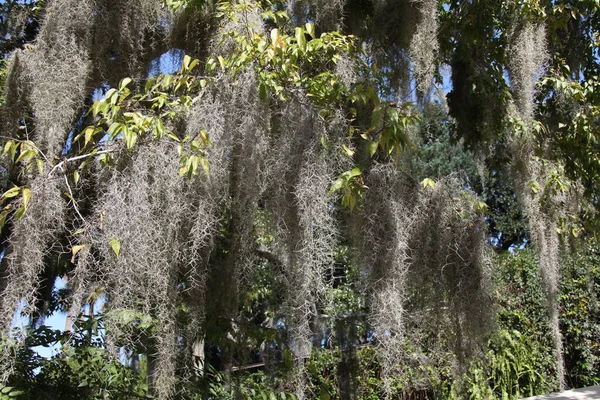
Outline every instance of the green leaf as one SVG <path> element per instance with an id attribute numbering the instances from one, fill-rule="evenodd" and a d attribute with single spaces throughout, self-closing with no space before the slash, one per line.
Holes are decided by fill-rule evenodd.
<path id="1" fill-rule="evenodd" d="M 181 141 L 179 137 L 176 136 L 173 132 L 169 131 L 167 134 L 168 137 L 177 142 L 180 142 Z"/>
<path id="2" fill-rule="evenodd" d="M 342 147 L 345 152 L 349 157 L 353 157 L 353 156 L 355 152 L 352 150 L 347 146 L 343 144 Z"/>
<path id="3" fill-rule="evenodd" d="M 148 92 L 151 90 L 154 85 L 156 81 L 155 78 L 151 77 L 146 82 L 145 87 L 145 91 Z"/>
<path id="4" fill-rule="evenodd" d="M 4 155 L 10 152 L 11 148 L 13 145 L 13 141 L 9 140 L 8 140 L 4 147 L 3 154 Z"/>
<path id="5" fill-rule="evenodd" d="M 112 164 L 112 157 L 107 153 L 103 153 L 98 156 L 98 160 L 101 164 L 104 167 Z"/>
<path id="6" fill-rule="evenodd" d="M 74 263 L 75 261 L 75 257 L 78 253 L 79 252 L 86 247 L 88 246 L 86 245 L 77 245 L 72 247 L 72 253 L 71 262 Z"/>
<path id="7" fill-rule="evenodd" d="M 537 182 L 533 181 L 530 181 L 528 184 L 530 187 L 533 194 L 537 194 L 541 192 L 541 189 Z"/>
<path id="8" fill-rule="evenodd" d="M 111 88 L 106 94 L 103 101 L 102 100 L 98 102 L 99 104 L 98 108 L 100 108 L 101 107 L 103 102 L 108 100 L 109 102 L 113 95 L 117 93 L 117 89 L 113 88 Z"/>
<path id="9" fill-rule="evenodd" d="M 310 22 L 305 24 L 306 31 L 314 40 L 315 36 L 315 26 L 313 22 Z"/>
<path id="10" fill-rule="evenodd" d="M 329 189 L 329 193 L 330 195 L 334 193 L 343 188 L 346 183 L 346 180 L 340 177 L 341 178 L 336 179 Z"/>
<path id="11" fill-rule="evenodd" d="M 110 242 L 110 245 L 113 251 L 117 257 L 119 256 L 121 248 L 121 245 L 120 240 L 116 238 L 112 238 Z"/>
<path id="12" fill-rule="evenodd" d="M 95 128 L 93 126 L 89 126 L 84 129 L 84 145 L 86 145 L 92 140 L 94 133 Z"/>
<path id="13" fill-rule="evenodd" d="M 347 172 L 349 177 L 352 178 L 362 175 L 362 172 L 360 168 L 358 167 L 357 167 L 353 169 L 352 170 Z"/>
<path id="14" fill-rule="evenodd" d="M 183 61 L 183 70 L 187 71 L 188 70 L 189 70 L 190 63 L 191 61 L 191 57 L 189 55 L 185 55 Z"/>
<path id="15" fill-rule="evenodd" d="M 220 55 L 216 58 L 218 58 L 219 63 L 222 70 L 225 70 L 226 62 L 225 64 L 225 59 L 221 56 Z"/>
<path id="16" fill-rule="evenodd" d="M 74 256 L 80 251 L 86 247 L 88 245 L 77 245 L 72 247 L 72 255 Z"/>
<path id="17" fill-rule="evenodd" d="M 179 176 L 182 177 L 187 174 L 188 168 L 187 164 L 185 164 L 181 166 L 179 172 Z"/>
<path id="18" fill-rule="evenodd" d="M 70 193 L 66 192 L 62 193 L 70 200 L 75 204 L 77 203 L 75 199 Z"/>
<path id="19" fill-rule="evenodd" d="M 210 171 L 210 164 L 208 160 L 204 157 L 200 157 L 200 164 L 202 167 L 206 175 L 209 175 Z"/>
<path id="20" fill-rule="evenodd" d="M 286 367 L 291 368 L 294 366 L 293 352 L 289 349 L 285 349 L 283 352 L 283 356 L 284 362 Z"/>
<path id="21" fill-rule="evenodd" d="M 73 176 L 74 182 L 77 186 L 78 181 L 79 183 L 80 176 L 79 172 L 77 170 L 73 172 Z"/>
<path id="22" fill-rule="evenodd" d="M 4 226 L 6 222 L 6 221 L 9 211 L 7 210 L 0 212 L 0 232 Z"/>
<path id="23" fill-rule="evenodd" d="M 21 189 L 21 187 L 13 187 L 4 193 L 2 196 L 3 199 L 12 198 L 18 196 L 19 193 Z"/>
<path id="24" fill-rule="evenodd" d="M 271 40 L 274 46 L 275 45 L 276 45 L 278 41 L 280 36 L 278 27 L 274 29 L 272 29 L 270 33 Z"/>
<path id="25" fill-rule="evenodd" d="M 264 82 L 261 82 L 259 86 L 259 99 L 260 97 L 261 101 L 265 101 L 267 98 L 267 91 L 266 86 Z"/>
<path id="26" fill-rule="evenodd" d="M 426 178 L 421 181 L 421 185 L 426 188 L 434 188 L 436 184 L 437 183 L 433 180 L 429 178 Z"/>
<path id="27" fill-rule="evenodd" d="M 28 188 L 23 188 L 22 190 L 23 206 L 25 209 L 27 208 L 31 198 L 31 190 Z"/>
<path id="28" fill-rule="evenodd" d="M 18 147 L 19 147 L 19 144 L 17 143 L 12 143 L 12 145 L 9 150 L 9 153 L 11 157 L 11 160 L 15 161 L 15 159 Z"/>
<path id="29" fill-rule="evenodd" d="M 331 397 L 326 387 L 324 386 L 322 386 L 320 392 L 319 400 L 331 400 Z"/>
<path id="30" fill-rule="evenodd" d="M 305 51 L 306 47 L 306 40 L 304 32 L 304 29 L 300 27 L 296 27 L 298 28 L 295 28 L 295 37 L 297 42 L 299 46 L 302 51 Z"/>
<path id="31" fill-rule="evenodd" d="M 138 136 L 135 131 L 131 130 L 127 127 L 124 127 L 124 131 L 123 136 L 127 149 L 131 150 L 135 145 L 137 143 L 138 137 Z"/>
<path id="32" fill-rule="evenodd" d="M 119 90 L 123 90 L 128 84 L 132 82 L 132 79 L 128 77 L 125 77 L 127 78 L 122 79 L 119 84 Z"/>
<path id="33" fill-rule="evenodd" d="M 19 221 L 24 216 L 26 211 L 25 207 L 21 206 L 23 207 L 19 207 L 15 215 L 15 216 Z"/>
<path id="34" fill-rule="evenodd" d="M 32 158 L 36 156 L 36 152 L 33 150 L 26 150 L 21 153 L 21 154 L 17 159 L 16 161 L 18 162 L 24 160 L 25 162 L 29 162 Z"/>
<path id="35" fill-rule="evenodd" d="M 376 152 L 378 148 L 379 144 L 377 141 L 371 141 L 367 142 L 367 147 L 370 157 L 374 157 L 373 156 Z"/>
<path id="36" fill-rule="evenodd" d="M 383 108 L 381 105 L 378 105 L 373 111 L 371 118 L 371 128 L 375 128 L 379 122 L 382 116 Z"/>
<path id="37" fill-rule="evenodd" d="M 168 74 L 162 76 L 162 80 L 161 84 L 164 89 L 168 88 L 171 84 L 173 80 L 173 76 Z"/>
<path id="38" fill-rule="evenodd" d="M 156 128 L 156 135 L 158 139 L 162 138 L 163 134 L 164 136 L 165 130 L 164 125 L 162 119 L 158 118 L 157 117 L 155 126 Z"/>
<path id="39" fill-rule="evenodd" d="M 116 92 L 115 93 L 114 92 L 110 98 L 110 104 L 114 106 L 115 105 L 117 104 L 119 98 L 119 94 L 120 93 Z M 107 111 L 105 112 L 108 112 L 108 108 Z"/>
<path id="40" fill-rule="evenodd" d="M 40 159 L 37 159 L 36 162 L 36 166 L 37 164 L 38 171 L 40 175 L 43 174 L 44 166 L 44 161 Z"/>

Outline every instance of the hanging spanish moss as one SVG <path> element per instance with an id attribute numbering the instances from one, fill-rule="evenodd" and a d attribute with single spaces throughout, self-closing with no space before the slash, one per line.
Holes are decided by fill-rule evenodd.
<path id="1" fill-rule="evenodd" d="M 314 336 L 320 307 L 325 305 L 325 291 L 329 284 L 326 277 L 330 276 L 334 261 L 332 248 L 339 238 L 333 198 L 327 193 L 336 176 L 348 166 L 347 158 L 332 153 L 318 143 L 320 136 L 334 143 L 339 141 L 347 127 L 342 121 L 324 125 L 305 97 L 291 102 L 273 116 L 274 131 L 266 163 L 268 172 L 266 176 L 264 198 L 265 206 L 270 212 L 277 245 L 272 251 L 277 254 L 283 265 L 283 279 L 286 284 L 286 294 L 281 312 L 289 328 L 289 345 L 298 361 L 297 388 L 296 392 L 299 398 L 305 398 L 304 361 L 309 355 L 314 344 Z"/>
<path id="2" fill-rule="evenodd" d="M 122 1 L 76 1 L 64 0 L 51 2 L 48 6 L 40 32 L 34 44 L 25 50 L 14 55 L 20 66 L 17 78 L 9 70 L 8 81 L 19 78 L 21 90 L 27 90 L 31 102 L 30 107 L 34 115 L 35 129 L 33 133 L 37 139 L 40 150 L 53 157 L 61 150 L 74 119 L 94 87 L 105 81 L 117 83 L 124 75 L 137 76 L 145 72 L 147 62 L 165 49 L 169 14 L 159 1 L 141 1 L 134 3 Z M 16 109 L 15 113 L 22 119 L 25 115 L 23 109 Z M 14 123 L 15 116 L 11 114 L 9 122 Z M 11 103 L 11 107 L 20 107 L 19 103 Z"/>
<path id="3" fill-rule="evenodd" d="M 326 31 L 340 30 L 343 23 L 343 14 L 346 0 L 292 0 L 288 6 L 291 12 L 291 15 L 298 26 L 310 21 L 314 21 L 321 30 Z"/>
<path id="4" fill-rule="evenodd" d="M 93 263 L 92 271 L 97 277 L 95 284 L 105 288 L 108 301 L 106 308 L 107 329 L 114 343 L 127 346 L 140 334 L 136 326 L 126 322 L 128 312 L 141 312 L 159 320 L 154 339 L 157 348 L 148 352 L 157 359 L 152 372 L 160 398 L 166 398 L 173 386 L 172 378 L 177 357 L 175 320 L 178 280 L 181 274 L 190 272 L 186 251 L 189 239 L 189 216 L 194 214 L 193 203 L 179 201 L 179 196 L 189 193 L 186 181 L 178 176 L 179 167 L 175 150 L 157 144 L 143 148 L 129 160 L 123 160 L 124 167 L 113 169 L 105 184 L 101 185 L 102 194 L 86 227 L 86 235 L 82 245 L 91 246 L 86 258 L 80 261 L 83 268 L 91 268 L 85 264 Z M 194 284 L 202 285 L 197 276 Z"/>
<path id="5" fill-rule="evenodd" d="M 35 127 L 32 133 L 40 150 L 51 157 L 57 155 L 61 150 L 72 123 L 87 93 L 87 85 L 92 66 L 88 50 L 91 45 L 91 36 L 93 20 L 93 5 L 87 1 L 60 1 L 52 3 L 47 11 L 46 18 L 35 45 L 30 49 L 23 52 L 19 59 L 24 66 L 24 73 L 31 91 L 30 95 Z"/>
<path id="6" fill-rule="evenodd" d="M 94 54 L 94 65 L 97 69 L 97 78 L 100 82 L 107 81 L 115 85 L 124 75 L 144 78 L 148 62 L 167 50 L 172 15 L 160 0 L 136 0 L 132 1 L 114 0 L 104 0 L 96 2 L 94 38 L 91 49 Z"/>
<path id="7" fill-rule="evenodd" d="M 542 24 L 534 24 L 530 22 L 526 22 L 521 25 L 516 27 L 511 39 L 511 44 L 509 50 L 509 69 L 511 84 L 515 94 L 515 100 L 517 108 L 521 118 L 526 125 L 530 124 L 534 115 L 536 84 L 543 72 L 548 59 L 545 28 Z"/>
<path id="8" fill-rule="evenodd" d="M 376 333 L 379 352 L 383 362 L 383 374 L 387 378 L 401 371 L 399 360 L 403 358 L 405 326 L 406 285 L 407 275 L 410 264 L 408 243 L 410 239 L 413 212 L 417 211 L 410 207 L 415 198 L 411 196 L 413 188 L 391 164 L 372 169 L 368 184 L 377 190 L 370 192 L 368 201 L 369 207 L 365 215 L 366 225 L 366 233 L 365 248 L 362 253 L 366 258 L 364 262 L 372 268 L 369 275 L 375 287 L 371 288 L 373 295 L 373 312 L 370 317 Z M 386 392 L 390 397 L 390 387 Z"/>
<path id="9" fill-rule="evenodd" d="M 169 42 L 171 47 L 181 49 L 191 56 L 197 58 L 201 58 L 206 57 L 208 49 L 217 29 L 218 22 L 215 17 L 215 5 L 207 1 L 200 7 L 187 8 L 179 12 L 174 15 L 169 37 Z"/>
<path id="10" fill-rule="evenodd" d="M 6 71 L 7 78 L 3 93 L 6 101 L 10 106 L 3 107 L 1 116 L 4 129 L 7 132 L 14 132 L 19 126 L 19 119 L 22 115 L 21 112 L 26 106 L 27 99 L 26 94 L 27 83 L 24 77 L 24 67 L 21 58 L 21 51 L 17 50 L 7 62 Z"/>
<path id="11" fill-rule="evenodd" d="M 231 247 L 231 251 L 224 255 L 223 263 L 214 271 L 217 294 L 216 315 L 224 321 L 230 321 L 229 331 L 234 330 L 241 287 L 245 286 L 246 278 L 256 262 L 254 227 L 254 218 L 263 188 L 264 164 L 268 148 L 269 121 L 263 117 L 269 113 L 261 103 L 256 90 L 248 91 L 246 85 L 235 86 L 222 98 L 225 109 L 224 120 L 224 145 L 228 146 L 228 152 L 224 154 L 228 161 L 226 179 L 228 191 L 227 219 L 228 229 L 227 241 Z M 244 359 L 233 359 L 226 361 L 228 368 L 245 363 Z M 251 73 L 239 78 L 241 82 L 253 82 L 254 78 Z M 224 281 L 221 276 L 229 276 Z"/>
<path id="12" fill-rule="evenodd" d="M 113 155 L 113 168 L 93 167 L 95 198 L 83 217 L 84 221 L 72 258 L 78 262 L 68 279 L 73 291 L 72 314 L 77 314 L 92 292 L 104 291 L 107 334 L 115 355 L 120 347 L 131 349 L 146 334 L 150 380 L 159 399 L 170 399 L 177 384 L 174 371 L 184 368 L 192 380 L 194 367 L 186 361 L 202 341 L 208 317 L 222 322 L 232 349 L 223 348 L 224 369 L 245 363 L 244 354 L 234 350 L 239 293 L 257 260 L 254 233 L 255 213 L 265 207 L 270 214 L 277 243 L 272 250 L 282 262 L 286 294 L 280 312 L 289 330 L 289 345 L 298 361 L 297 395 L 302 398 L 306 392 L 303 361 L 313 349 L 320 309 L 328 308 L 325 292 L 332 283 L 334 261 L 333 250 L 340 238 L 335 197 L 328 192 L 339 173 L 352 168 L 352 161 L 340 149 L 356 150 L 346 133 L 350 127 L 342 109 L 325 122 L 306 96 L 298 94 L 286 103 L 260 100 L 255 74 L 245 72 L 232 79 L 221 76 L 217 84 L 199 91 L 192 109 L 171 126 L 177 134 L 195 135 L 205 130 L 213 145 L 206 151 L 211 173 L 191 180 L 179 176 L 179 161 L 175 145 L 163 141 L 145 143 L 130 152 L 119 139 L 104 146 Z M 57 155 L 61 150 L 79 106 L 90 93 L 88 86 L 117 80 L 117 73 L 140 77 L 150 59 L 164 49 L 166 39 L 175 43 L 190 31 L 168 33 L 170 17 L 156 2 L 143 2 L 126 5 L 116 2 L 81 2 L 76 6 L 54 2 L 54 8 L 67 7 L 73 13 L 65 16 L 49 8 L 43 30 L 33 52 L 13 59 L 14 83 L 9 94 L 16 99 L 26 98 L 18 90 L 29 87 L 37 129 L 43 130 L 43 152 Z M 394 252 L 372 242 L 383 258 L 374 260 L 372 282 L 382 279 L 374 293 L 374 321 L 386 359 L 386 373 L 390 376 L 398 365 L 391 356 L 402 354 L 399 339 L 404 333 L 403 323 L 412 233 L 423 207 L 406 192 L 381 188 L 382 207 L 393 211 Z M 409 30 L 418 32 L 411 43 L 394 26 L 381 37 L 392 35 L 399 46 L 399 57 L 408 63 L 407 48 L 421 46 L 430 38 L 423 59 L 415 60 L 416 78 L 425 86 L 435 59 L 436 11 L 431 4 L 404 4 L 414 14 Z M 230 33 L 253 35 L 265 29 L 258 9 L 245 7 L 217 29 L 212 40 L 200 38 L 190 46 L 200 53 L 206 47 L 225 55 L 234 53 L 238 45 Z M 298 21 L 315 19 L 320 29 L 332 29 L 339 23 L 344 3 L 295 3 L 292 8 Z M 342 57 L 335 69 L 347 91 L 359 80 L 352 60 Z M 18 274 L 29 279 L 38 275 L 44 267 L 39 249 L 35 252 L 39 259 L 28 274 Z M 143 314 L 152 317 L 152 329 L 132 322 Z M 52 237 L 39 225 L 35 225 L 42 245 Z M 177 304 L 186 303 L 185 325 L 181 325 Z M 37 222 L 62 228 L 60 216 L 47 223 L 40 216 Z M 44 95 L 63 94 L 59 108 Z M 57 74 L 49 81 L 39 71 L 49 67 Z M 223 254 L 214 246 L 225 243 L 230 250 Z M 67 65 L 77 66 L 76 73 L 66 73 Z M 20 292 L 12 295 L 15 303 L 24 297 Z M 12 101 L 20 106 L 21 115 L 28 103 Z M 205 14 L 198 15 L 185 17 L 189 23 Z M 21 261 L 21 254 L 15 251 L 10 257 Z M 110 27 L 100 35 L 100 25 Z"/>
<path id="13" fill-rule="evenodd" d="M 60 179 L 49 181 L 40 177 L 33 180 L 30 187 L 31 197 L 27 206 L 28 210 L 24 217 L 15 223 L 11 237 L 9 253 L 7 257 L 6 278 L 7 283 L 2 294 L 0 306 L 0 323 L 4 332 L 8 331 L 12 323 L 16 310 L 23 315 L 32 316 L 36 314 L 36 308 L 39 294 L 40 276 L 44 270 L 46 258 L 51 252 L 61 252 L 65 251 L 56 241 L 56 237 L 62 234 L 65 227 L 65 214 L 66 204 L 62 197 L 63 186 Z M 12 363 L 14 355 L 12 346 L 5 346 L 0 357 L 0 362 L 3 367 L 2 379 L 7 379 L 12 371 Z"/>
<path id="14" fill-rule="evenodd" d="M 469 361 L 483 346 L 491 325 L 491 298 L 488 293 L 489 268 L 485 247 L 485 227 L 468 194 L 461 194 L 460 181 L 450 178 L 436 183 L 433 188 L 423 188 L 393 165 L 381 165 L 371 170 L 367 186 L 374 189 L 369 195 L 367 212 L 363 217 L 366 223 L 366 236 L 363 263 L 373 268 L 369 276 L 373 302 L 370 318 L 375 330 L 379 356 L 382 360 L 384 376 L 388 378 L 402 376 L 406 364 L 421 368 L 434 361 L 427 354 L 431 347 L 451 349 L 460 363 L 454 368 L 458 378 L 464 373 Z M 412 385 L 428 387 L 427 376 L 423 376 L 421 382 L 409 382 Z M 432 338 L 422 338 L 434 332 L 453 332 L 447 336 L 434 333 Z M 388 387 L 388 398 L 392 396 L 392 388 Z"/>
<path id="15" fill-rule="evenodd" d="M 409 49 L 409 54 L 414 65 L 414 73 L 417 89 L 420 96 L 427 96 L 433 82 L 433 77 L 438 68 L 438 62 L 439 42 L 437 37 L 438 31 L 438 1 L 434 0 L 422 0 L 418 1 L 414 1 L 418 6 L 420 13 L 419 21 L 415 28 L 415 32 L 412 38 Z"/>
<path id="16" fill-rule="evenodd" d="M 54 2 L 47 10 L 46 22 L 41 29 L 35 45 L 14 54 L 8 77 L 7 99 L 12 102 L 3 115 L 14 139 L 35 141 L 35 149 L 49 163 L 59 155 L 86 93 L 86 85 L 90 68 L 87 51 L 90 41 L 92 10 L 88 2 Z M 46 258 L 52 251 L 64 251 L 58 239 L 65 229 L 65 203 L 61 196 L 65 190 L 63 177 L 59 174 L 52 174 L 48 164 L 44 167 L 20 172 L 22 182 L 28 185 L 30 199 L 26 205 L 24 196 L 22 206 L 27 212 L 13 226 L 11 237 L 11 248 L 8 255 L 8 275 L 15 278 L 9 278 L 3 297 L 2 308 L 2 326 L 7 329 L 12 320 L 10 316 L 21 304 L 26 316 L 34 314 L 42 274 L 45 268 Z M 71 24 L 76 19 L 80 25 Z"/>
<path id="17" fill-rule="evenodd" d="M 335 220 L 332 215 L 330 199 L 327 193 L 333 177 L 323 159 L 315 159 L 307 159 L 300 171 L 300 176 L 295 192 L 299 216 L 297 225 L 290 233 L 291 237 L 298 237 L 296 244 L 290 250 L 288 271 L 285 276 L 288 287 L 288 293 L 284 308 L 290 327 L 290 344 L 295 351 L 295 355 L 298 359 L 299 377 L 302 378 L 304 359 L 309 357 L 313 344 L 313 339 L 315 324 L 319 314 L 317 308 L 323 301 L 327 283 L 325 279 L 333 265 L 331 243 L 336 243 L 338 234 Z M 303 384 L 299 383 L 296 391 L 299 398 L 304 398 Z M 307 157 L 319 157 L 308 153 Z"/>
<path id="18" fill-rule="evenodd" d="M 382 65 L 389 65 L 390 69 L 388 76 L 390 87 L 399 99 L 406 100 L 412 100 L 417 93 L 420 97 L 428 95 L 432 84 L 432 80 L 438 66 L 438 52 L 439 48 L 438 33 L 438 2 L 433 0 L 412 0 L 394 1 L 378 0 L 373 2 L 373 42 L 371 51 L 375 59 Z"/>
<path id="19" fill-rule="evenodd" d="M 518 27 L 512 39 L 510 54 L 512 59 L 509 64 L 511 81 L 515 95 L 515 113 L 521 129 L 513 140 L 512 148 L 515 155 L 514 167 L 519 178 L 516 183 L 516 191 L 523 206 L 524 213 L 528 218 L 532 241 L 538 252 L 540 272 L 546 295 L 549 331 L 553 341 L 557 380 L 561 391 L 566 387 L 563 348 L 559 322 L 559 289 L 560 261 L 559 240 L 557 230 L 558 218 L 556 205 L 561 202 L 565 202 L 564 193 L 558 192 L 549 186 L 549 168 L 539 159 L 534 156 L 535 147 L 532 136 L 533 120 L 535 109 L 534 97 L 536 92 L 536 84 L 543 70 L 547 58 L 544 26 L 525 23 L 523 27 Z M 535 188 L 539 188 L 543 191 L 537 196 Z"/>
<path id="20" fill-rule="evenodd" d="M 448 173 L 422 180 L 412 172 L 419 156 L 410 149 L 437 140 L 418 129 L 419 115 L 426 116 L 432 85 L 443 61 L 452 65 L 452 90 L 432 125 L 446 138 L 460 138 L 452 147 L 493 148 L 478 166 L 481 177 L 497 172 L 484 164 L 508 147 L 500 162 L 510 165 L 514 189 L 528 219 L 531 242 L 538 250 L 559 385 L 565 387 L 562 339 L 559 327 L 559 219 L 566 219 L 577 185 L 558 188 L 553 177 L 564 173 L 538 123 L 539 81 L 551 57 L 545 24 L 516 19 L 512 2 L 450 5 L 434 0 L 319 0 L 270 1 L 47 0 L 36 39 L 7 56 L 2 126 L 5 169 L 10 183 L 0 201 L 1 236 L 6 238 L 1 280 L 0 327 L 5 333 L 17 322 L 29 317 L 32 327 L 39 323 L 52 289 L 47 277 L 67 280 L 68 329 L 98 316 L 97 301 L 101 298 L 107 358 L 146 357 L 150 396 L 162 400 L 186 396 L 209 382 L 208 367 L 215 367 L 227 376 L 227 389 L 242 381 L 245 368 L 256 363 L 268 372 L 285 370 L 287 388 L 301 399 L 315 398 L 315 386 L 308 363 L 322 346 L 337 347 L 344 354 L 338 370 L 345 395 L 355 396 L 350 355 L 361 344 L 374 347 L 387 399 L 410 396 L 410 390 L 429 391 L 448 378 L 460 388 L 472 359 L 482 357 L 493 326 L 487 213 L 478 185 L 465 179 L 464 163 L 448 163 Z M 0 357 L 3 383 L 10 379 L 19 337 L 11 333 Z M 362 304 L 334 315 L 336 290 Z M 164 54 L 174 54 L 177 73 L 163 74 L 160 64 Z M 268 291 L 252 287 L 258 278 L 268 281 Z M 349 256 L 340 262 L 338 249 L 347 248 Z M 490 26 L 502 15 L 508 19 L 501 25 Z M 547 95 L 560 103 L 562 93 Z M 440 158 L 419 163 L 446 163 Z M 476 8 L 486 19 L 476 19 Z"/>

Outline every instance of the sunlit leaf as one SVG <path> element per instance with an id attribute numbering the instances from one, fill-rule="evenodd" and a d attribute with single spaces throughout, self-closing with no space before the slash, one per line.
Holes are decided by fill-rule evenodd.
<path id="1" fill-rule="evenodd" d="M 23 207 L 26 208 L 28 207 L 31 197 L 31 190 L 28 188 L 23 188 L 22 191 Z"/>
<path id="2" fill-rule="evenodd" d="M 120 253 L 121 248 L 121 244 L 120 240 L 116 238 L 113 238 L 110 240 L 110 244 L 111 248 L 116 256 L 118 257 Z"/>

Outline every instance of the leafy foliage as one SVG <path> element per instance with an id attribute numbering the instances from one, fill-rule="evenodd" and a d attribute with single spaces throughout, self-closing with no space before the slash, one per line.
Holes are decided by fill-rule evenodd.
<path id="1" fill-rule="evenodd" d="M 68 399 L 121 399 L 144 398 L 148 391 L 148 385 L 144 378 L 112 356 L 105 347 L 104 329 L 101 316 L 79 320 L 74 326 L 74 332 L 62 332 L 42 325 L 29 331 L 25 342 L 17 355 L 17 370 L 2 391 L 11 398 Z M 48 358 L 40 356 L 35 349 L 40 347 L 55 348 L 55 354 Z"/>

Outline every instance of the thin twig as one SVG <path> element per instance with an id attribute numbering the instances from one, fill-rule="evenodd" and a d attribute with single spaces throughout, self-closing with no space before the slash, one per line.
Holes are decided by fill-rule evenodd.
<path id="1" fill-rule="evenodd" d="M 68 181 L 68 178 L 66 172 L 66 162 L 61 162 L 58 166 L 62 166 L 63 164 L 64 163 L 65 167 L 63 171 L 65 172 L 64 175 L 65 183 L 68 189 L 71 199 L 70 199 L 77 214 L 84 223 L 85 223 L 85 219 L 84 218 L 81 214 L 79 210 L 73 194 L 72 190 Z"/>
<path id="2" fill-rule="evenodd" d="M 57 169 L 61 168 L 62 170 L 63 163 L 66 166 L 67 163 L 94 156 L 113 152 L 114 150 L 102 150 L 104 151 L 99 151 L 95 153 L 90 153 L 66 159 L 61 160 L 58 164 L 54 166 L 50 172 L 48 173 L 48 177 L 50 177 L 55 173 Z M 66 169 L 63 169 L 63 171 L 66 175 Z"/>

